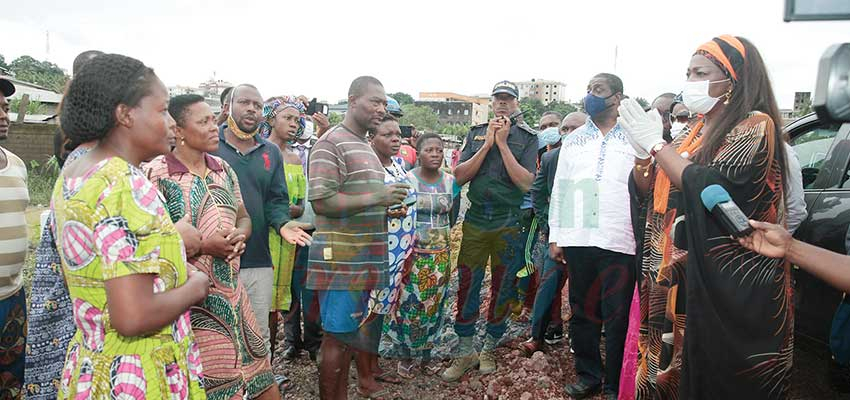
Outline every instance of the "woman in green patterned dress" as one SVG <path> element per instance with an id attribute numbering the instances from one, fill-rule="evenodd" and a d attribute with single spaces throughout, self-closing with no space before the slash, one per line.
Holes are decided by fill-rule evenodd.
<path id="1" fill-rule="evenodd" d="M 413 378 L 412 371 L 414 364 L 413 359 L 418 359 L 426 373 L 431 350 L 437 344 L 442 332 L 444 315 L 444 304 L 450 276 L 450 217 L 455 190 L 454 177 L 440 169 L 443 163 L 444 150 L 441 138 L 435 134 L 424 134 L 417 143 L 420 166 L 407 173 L 417 194 L 414 248 L 409 262 L 410 268 L 405 274 L 396 312 L 389 321 L 388 334 L 396 346 L 400 346 L 403 357 L 398 366 L 398 375 L 408 379 Z"/>

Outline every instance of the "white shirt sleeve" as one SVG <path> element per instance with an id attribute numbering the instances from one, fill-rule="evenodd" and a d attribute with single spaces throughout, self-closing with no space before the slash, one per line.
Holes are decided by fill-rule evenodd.
<path id="1" fill-rule="evenodd" d="M 787 208 L 787 228 L 792 234 L 797 229 L 808 216 L 806 205 L 802 178 L 801 167 L 794 150 L 788 143 L 784 143 L 786 152 L 786 173 L 788 181 L 787 187 L 788 191 L 786 200 Z"/>

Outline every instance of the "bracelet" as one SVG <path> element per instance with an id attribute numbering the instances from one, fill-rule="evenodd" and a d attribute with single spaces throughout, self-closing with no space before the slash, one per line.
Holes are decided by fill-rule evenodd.
<path id="1" fill-rule="evenodd" d="M 644 178 L 648 177 L 649 174 L 649 170 L 652 165 L 651 163 L 644 166 L 636 163 L 634 167 L 637 172 L 643 172 L 643 176 Z"/>

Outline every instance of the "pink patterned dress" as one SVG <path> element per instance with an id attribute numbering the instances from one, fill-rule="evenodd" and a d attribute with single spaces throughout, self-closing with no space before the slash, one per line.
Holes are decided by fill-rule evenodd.
<path id="1" fill-rule="evenodd" d="M 204 382 L 208 398 L 216 400 L 254 398 L 275 384 L 267 350 L 263 341 L 245 289 L 239 279 L 240 261 L 238 257 L 230 262 L 208 255 L 199 255 L 187 261 L 201 271 L 205 272 L 213 281 L 209 294 L 202 305 L 192 307 L 191 324 L 197 338 L 205 374 Z M 205 176 L 195 175 L 171 153 L 156 158 L 143 167 L 150 180 L 162 194 L 169 215 L 174 223 L 188 215 L 190 223 L 201 232 L 202 239 L 206 239 L 216 231 L 222 229 L 228 232 L 235 226 L 238 208 L 242 205 L 242 198 L 236 174 L 224 160 L 205 153 L 206 167 Z"/>
<path id="2" fill-rule="evenodd" d="M 199 350 L 190 326 L 190 315 L 188 311 L 159 331 L 144 336 L 126 337 L 119 334 L 112 325 L 108 311 L 105 284 L 108 280 L 135 274 L 155 274 L 154 294 L 184 285 L 188 275 L 182 242 L 167 214 L 157 190 L 139 169 L 118 158 L 109 158 L 92 167 L 83 177 L 70 178 L 60 175 L 53 193 L 53 209 L 56 220 L 56 240 L 72 304 L 76 333 L 70 343 L 61 377 L 58 399 L 205 399 Z"/>

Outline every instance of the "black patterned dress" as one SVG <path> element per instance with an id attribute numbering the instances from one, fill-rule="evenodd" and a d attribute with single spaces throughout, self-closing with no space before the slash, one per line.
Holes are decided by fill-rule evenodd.
<path id="1" fill-rule="evenodd" d="M 707 165 L 692 164 L 683 171 L 681 191 L 671 185 L 666 208 L 661 213 L 654 209 L 655 186 L 651 187 L 642 242 L 640 288 L 641 319 L 636 390 L 636 399 L 779 399 L 786 397 L 789 387 L 793 347 L 793 317 L 791 276 L 787 262 L 761 256 L 740 246 L 712 217 L 703 205 L 699 194 L 711 184 L 720 184 L 749 218 L 783 225 L 785 218 L 781 148 L 773 122 L 766 114 L 753 113 L 729 133 L 712 161 Z M 678 148 L 689 134 L 686 130 L 672 144 Z M 684 222 L 677 235 L 672 232 L 677 219 Z"/>

